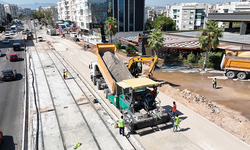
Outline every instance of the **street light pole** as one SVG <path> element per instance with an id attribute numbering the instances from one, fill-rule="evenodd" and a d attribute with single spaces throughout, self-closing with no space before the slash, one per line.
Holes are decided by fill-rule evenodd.
<path id="1" fill-rule="evenodd" d="M 35 31 L 36 42 L 37 44 L 37 38 L 35 26 L 35 22 L 33 18 L 33 24 Z"/>

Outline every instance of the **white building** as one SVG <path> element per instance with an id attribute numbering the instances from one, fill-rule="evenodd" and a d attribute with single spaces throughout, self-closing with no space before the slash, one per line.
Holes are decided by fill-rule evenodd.
<path id="1" fill-rule="evenodd" d="M 156 12 L 154 8 L 155 7 L 145 6 L 144 13 L 144 23 L 148 20 L 146 19 L 151 19 L 149 20 L 154 21 L 154 18 L 156 14 Z"/>
<path id="2" fill-rule="evenodd" d="M 176 23 L 176 25 L 177 29 L 182 30 L 194 30 L 199 28 L 200 27 L 205 28 L 205 23 L 207 19 L 208 9 L 208 5 L 195 3 L 182 3 L 180 4 L 176 4 L 172 6 L 169 15 Z"/>
<path id="3" fill-rule="evenodd" d="M 166 17 L 170 17 L 171 5 L 167 4 L 166 7 L 165 15 Z"/>
<path id="4" fill-rule="evenodd" d="M 29 8 L 23 8 L 19 7 L 18 10 L 18 14 L 21 13 L 22 13 L 22 16 L 29 16 L 33 14 L 34 12 L 35 11 Z"/>
<path id="5" fill-rule="evenodd" d="M 61 0 L 61 1 L 57 3 L 58 13 L 58 19 L 61 20 L 67 21 L 68 20 L 73 21 L 82 29 L 88 30 L 91 28 L 90 26 L 92 22 L 91 9 L 91 5 L 89 1 L 90 0 L 73 0 L 75 1 L 69 0 Z"/>
<path id="6" fill-rule="evenodd" d="M 5 14 L 4 4 L 0 4 L 0 23 L 1 23 L 4 22 Z M 0 25 L 1 25 L 2 24 L 0 24 Z"/>
<path id="7" fill-rule="evenodd" d="M 17 18 L 18 16 L 18 6 L 15 4 L 4 4 L 5 13 L 6 17 L 8 12 L 12 17 L 13 18 Z"/>

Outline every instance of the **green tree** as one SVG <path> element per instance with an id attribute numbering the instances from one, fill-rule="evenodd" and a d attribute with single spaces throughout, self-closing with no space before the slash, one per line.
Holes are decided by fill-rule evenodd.
<path id="1" fill-rule="evenodd" d="M 115 36 L 118 30 L 118 24 L 117 20 L 113 17 L 108 17 L 108 18 L 105 22 L 105 30 L 106 34 L 109 34 L 111 39 L 111 44 L 112 42 L 112 36 Z"/>
<path id="2" fill-rule="evenodd" d="M 19 13 L 18 15 L 18 19 L 21 20 L 22 16 L 22 13 Z"/>
<path id="3" fill-rule="evenodd" d="M 12 21 L 12 17 L 8 12 L 7 14 L 7 19 L 10 23 Z"/>
<path id="4" fill-rule="evenodd" d="M 154 51 L 158 51 L 159 49 L 163 47 L 163 43 L 164 39 L 163 37 L 164 33 L 161 32 L 160 29 L 158 29 L 150 33 L 148 37 L 149 37 L 147 41 L 148 41 L 148 43 L 150 46 Z"/>
<path id="5" fill-rule="evenodd" d="M 187 57 L 187 62 L 192 64 L 195 63 L 196 63 L 196 59 L 194 54 L 193 53 L 192 51 Z"/>
<path id="6" fill-rule="evenodd" d="M 202 69 L 204 70 L 205 69 L 208 56 L 208 51 L 210 51 L 213 49 L 211 48 L 216 49 L 219 44 L 219 37 L 223 37 L 223 36 L 222 32 L 223 28 L 219 28 L 218 26 L 218 22 L 212 21 L 211 21 L 204 23 L 206 24 L 206 28 L 205 29 L 201 28 L 198 29 L 201 31 L 197 36 L 198 36 L 200 45 L 198 46 L 202 49 L 207 51 L 206 52 Z"/>
<path id="7" fill-rule="evenodd" d="M 176 25 L 175 21 L 174 21 L 169 17 L 160 17 L 156 18 L 153 22 L 153 26 L 155 29 L 159 28 L 160 25 L 161 27 L 161 31 L 166 31 L 166 27 L 167 29 L 167 31 L 175 31 L 176 29 Z"/>
<path id="8" fill-rule="evenodd" d="M 153 29 L 152 23 L 153 22 L 149 19 L 148 18 L 145 24 L 145 30 L 147 31 Z"/>

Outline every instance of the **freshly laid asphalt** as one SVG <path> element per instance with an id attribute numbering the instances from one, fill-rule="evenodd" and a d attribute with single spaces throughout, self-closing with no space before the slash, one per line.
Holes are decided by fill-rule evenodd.
<path id="1" fill-rule="evenodd" d="M 9 39 L 11 43 L 18 42 L 22 44 L 22 51 L 13 51 L 11 44 L 4 44 L 0 40 L 0 50 L 2 51 L 2 55 L 0 58 L 0 69 L 1 71 L 8 68 L 12 68 L 17 70 L 17 76 L 16 80 L 12 81 L 8 81 L 6 82 L 0 81 L 0 93 L 1 97 L 0 102 L 0 129 L 3 133 L 4 141 L 0 147 L 1 150 L 8 150 L 21 149 L 22 144 L 23 126 L 23 111 L 25 87 L 24 81 L 25 75 L 25 53 L 23 47 L 22 34 L 10 35 L 14 38 Z M 15 53 L 19 54 L 20 59 L 19 61 L 11 62 L 6 59 L 6 54 L 9 60 L 10 53 Z M 1 40 L 5 39 L 2 35 Z"/>

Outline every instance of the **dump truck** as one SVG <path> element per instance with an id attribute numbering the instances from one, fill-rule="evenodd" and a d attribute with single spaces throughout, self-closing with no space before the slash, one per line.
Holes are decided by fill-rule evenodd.
<path id="1" fill-rule="evenodd" d="M 157 60 L 158 60 L 158 56 L 157 55 L 153 56 L 141 55 L 143 56 L 136 56 L 130 59 L 128 64 L 127 67 L 132 75 L 135 77 L 139 77 L 142 72 L 142 62 L 148 61 L 152 61 L 151 62 L 148 73 L 147 77 L 150 78 L 154 75 L 153 74 Z"/>
<path id="2" fill-rule="evenodd" d="M 230 56 L 224 54 L 223 59 L 222 57 L 221 66 L 220 64 L 221 69 L 225 70 L 226 71 L 225 75 L 229 78 L 231 79 L 236 77 L 236 75 L 238 79 L 242 80 L 246 79 L 248 73 L 249 75 L 250 71 L 250 57 L 246 57 Z"/>
<path id="3" fill-rule="evenodd" d="M 93 62 L 88 66 L 91 70 L 91 79 L 94 85 L 97 85 L 98 89 L 104 89 L 104 97 L 116 106 L 124 116 L 124 118 L 129 124 L 125 125 L 134 133 L 140 133 L 158 128 L 161 128 L 171 124 L 170 119 L 171 121 L 170 113 L 165 109 L 159 106 L 160 104 L 160 100 L 157 101 L 157 88 L 160 84 L 148 78 L 133 78 L 133 77 L 123 62 L 119 58 L 116 53 L 116 48 L 114 44 L 106 43 L 101 44 L 97 44 L 97 62 Z"/>

